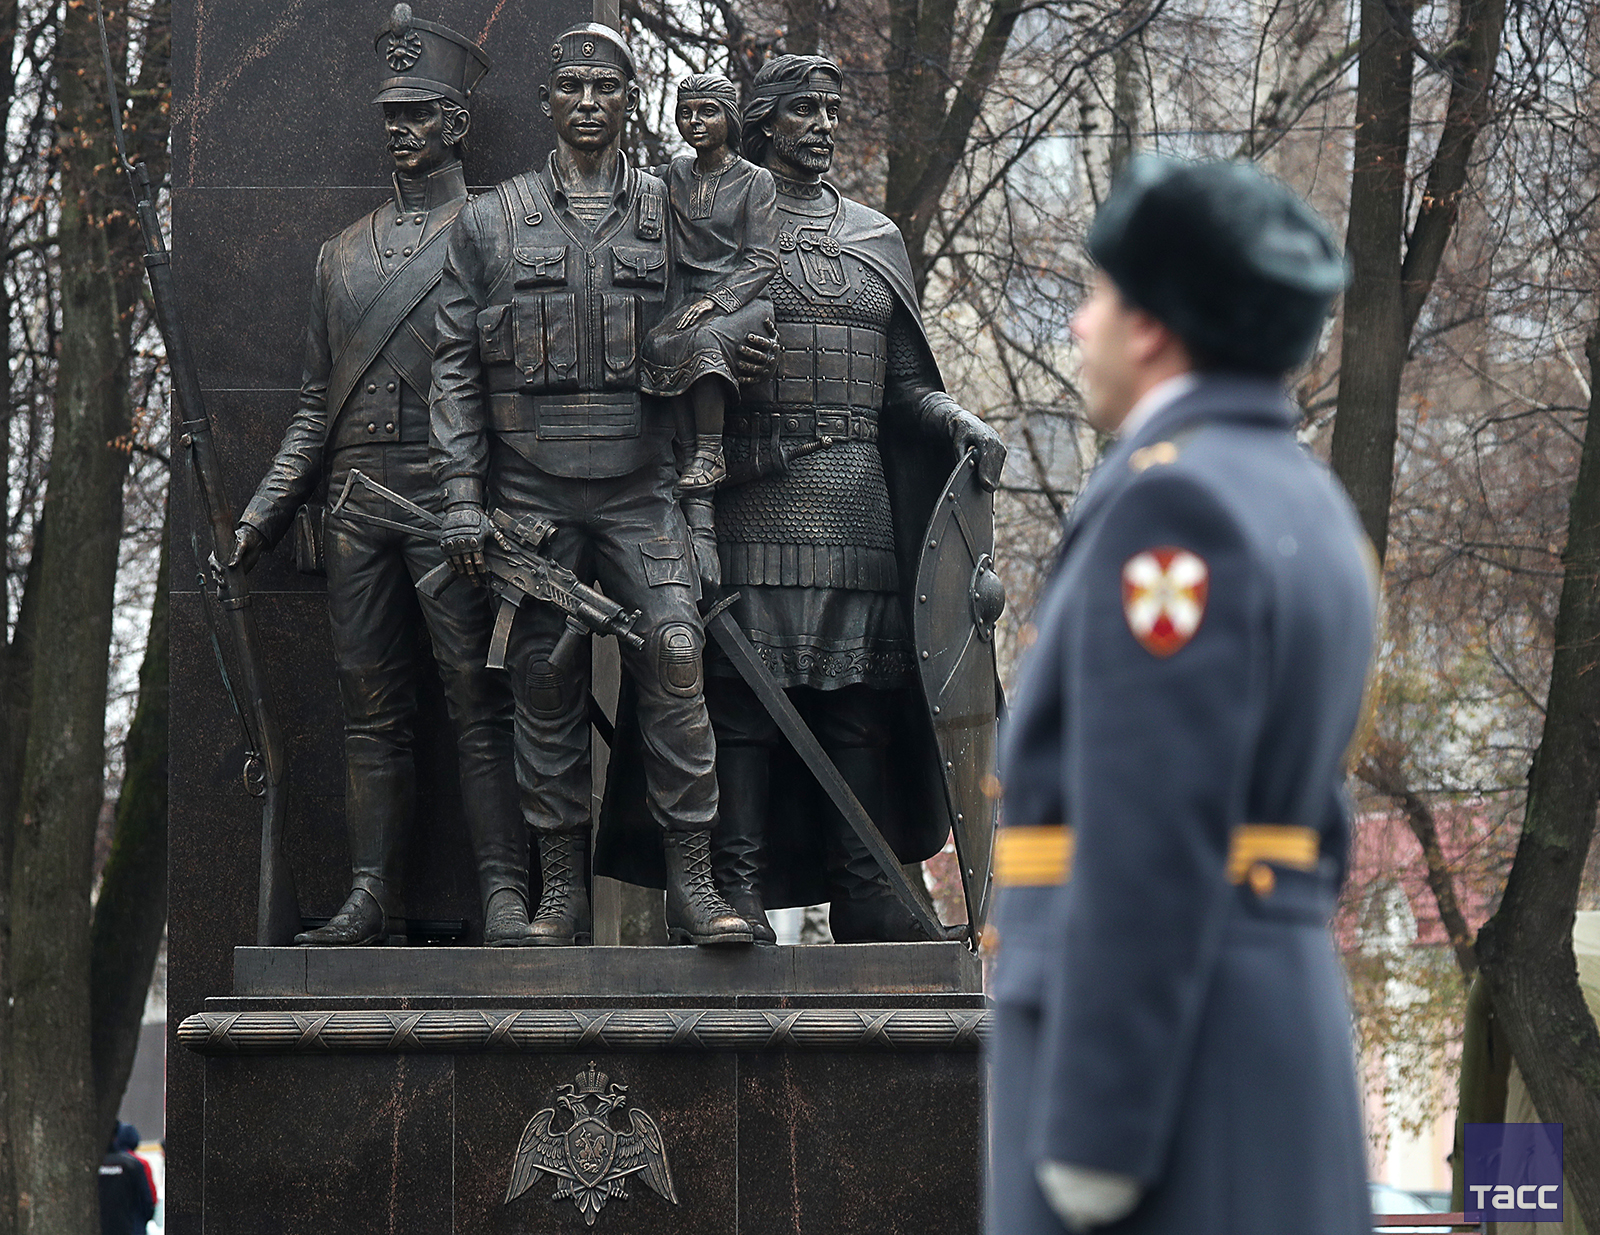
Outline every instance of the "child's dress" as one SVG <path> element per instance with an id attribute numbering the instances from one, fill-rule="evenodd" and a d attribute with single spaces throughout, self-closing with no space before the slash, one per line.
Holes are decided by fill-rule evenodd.
<path id="1" fill-rule="evenodd" d="M 733 154 L 721 171 L 703 176 L 697 171 L 693 155 L 675 158 L 664 175 L 671 207 L 674 274 L 668 307 L 659 324 L 647 336 L 643 350 L 642 391 L 665 397 L 682 394 L 701 377 L 716 373 L 737 387 L 734 366 L 738 350 L 750 332 L 771 334 L 772 305 L 760 295 L 779 266 L 776 250 L 776 191 L 771 173 Z M 673 327 L 684 308 L 705 296 L 716 302 L 719 311 L 683 331 Z"/>

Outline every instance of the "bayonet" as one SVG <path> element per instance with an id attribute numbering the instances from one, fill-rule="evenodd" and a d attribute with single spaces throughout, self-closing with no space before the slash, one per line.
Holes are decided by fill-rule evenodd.
<path id="1" fill-rule="evenodd" d="M 236 656 L 241 689 L 235 693 L 221 658 L 218 663 L 246 735 L 245 782 L 251 793 L 263 799 L 257 938 L 258 946 L 287 945 L 300 927 L 299 910 L 283 844 L 289 788 L 284 744 L 267 689 L 265 665 L 245 572 L 227 565 L 235 544 L 233 508 L 228 500 L 210 420 L 182 318 L 174 279 L 146 164 L 129 161 L 101 0 L 95 2 L 109 97 L 113 135 L 118 159 L 128 178 L 146 248 L 145 262 L 158 326 L 167 354 L 179 416 L 179 443 L 187 458 L 198 505 L 206 514 L 212 541 L 202 572 L 209 581 L 207 613 L 214 630 L 218 624 L 210 602 L 223 612 Z"/>

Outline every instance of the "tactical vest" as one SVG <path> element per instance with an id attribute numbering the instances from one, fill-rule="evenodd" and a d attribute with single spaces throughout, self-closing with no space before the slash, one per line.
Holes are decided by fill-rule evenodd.
<path id="1" fill-rule="evenodd" d="M 646 408 L 638 392 L 641 344 L 662 313 L 669 279 L 664 187 L 652 177 L 635 173 L 633 202 L 619 227 L 614 219 L 598 232 L 580 236 L 563 225 L 538 172 L 526 172 L 499 186 L 513 258 L 510 274 L 499 279 L 476 323 L 487 385 L 491 426 L 499 438 L 539 469 L 559 476 L 602 477 L 625 475 L 660 458 L 671 429 L 670 416 L 657 416 L 658 424 L 646 424 Z"/>

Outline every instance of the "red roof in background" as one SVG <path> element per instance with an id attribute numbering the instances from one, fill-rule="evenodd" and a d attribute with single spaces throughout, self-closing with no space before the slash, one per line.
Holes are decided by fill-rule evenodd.
<path id="1" fill-rule="evenodd" d="M 1355 818 L 1349 871 L 1333 926 L 1341 948 L 1347 951 L 1356 947 L 1361 925 L 1361 912 L 1373 892 L 1392 882 L 1404 892 L 1416 924 L 1413 947 L 1449 944 L 1428 879 L 1421 845 L 1401 811 L 1364 811 Z M 1461 803 L 1440 803 L 1434 806 L 1434 819 L 1444 857 L 1452 873 L 1459 906 L 1474 935 L 1490 915 L 1500 894 L 1515 842 L 1515 828 L 1506 824 L 1493 807 L 1480 800 Z"/>

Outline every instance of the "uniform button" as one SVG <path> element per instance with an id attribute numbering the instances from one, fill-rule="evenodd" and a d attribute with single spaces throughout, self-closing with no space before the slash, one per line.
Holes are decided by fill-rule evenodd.
<path id="1" fill-rule="evenodd" d="M 597 265 L 597 257 L 594 253 L 590 253 L 587 258 L 587 263 L 591 268 Z"/>
<path id="2" fill-rule="evenodd" d="M 369 384 L 367 387 L 367 393 L 376 393 L 377 388 L 375 384 Z"/>
<path id="3" fill-rule="evenodd" d="M 413 251 L 411 247 L 407 247 L 403 249 L 403 256 L 410 256 Z"/>
<path id="4" fill-rule="evenodd" d="M 386 249 L 385 252 L 385 257 L 393 258 L 394 252 L 392 249 Z"/>
<path id="5" fill-rule="evenodd" d="M 387 390 L 391 393 L 395 392 L 397 388 L 396 383 L 392 382 L 387 384 Z"/>
<path id="6" fill-rule="evenodd" d="M 370 433 L 375 433 L 377 427 L 375 423 L 369 423 L 366 430 Z"/>
<path id="7" fill-rule="evenodd" d="M 414 217 L 414 223 L 419 225 L 423 224 L 425 220 L 423 215 L 419 214 Z"/>
<path id="8" fill-rule="evenodd" d="M 405 221 L 403 217 L 397 217 L 395 221 L 397 226 L 404 225 Z"/>
<path id="9" fill-rule="evenodd" d="M 385 433 L 393 433 L 395 429 L 394 423 L 385 423 Z"/>

